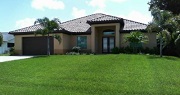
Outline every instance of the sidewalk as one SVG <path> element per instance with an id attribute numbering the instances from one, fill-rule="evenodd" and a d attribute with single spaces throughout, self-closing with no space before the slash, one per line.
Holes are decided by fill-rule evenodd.
<path id="1" fill-rule="evenodd" d="M 34 56 L 0 56 L 0 62 L 5 62 L 10 61 L 23 59 L 32 58 Z"/>

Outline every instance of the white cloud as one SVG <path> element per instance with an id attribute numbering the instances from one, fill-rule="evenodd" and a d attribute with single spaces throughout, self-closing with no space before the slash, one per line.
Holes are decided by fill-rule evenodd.
<path id="1" fill-rule="evenodd" d="M 149 14 L 144 14 L 140 12 L 136 11 L 133 11 L 131 12 L 127 15 L 120 15 L 120 17 L 131 20 L 143 23 L 148 24 L 148 21 L 149 23 L 152 19 L 151 15 Z"/>
<path id="2" fill-rule="evenodd" d="M 91 0 L 88 2 L 87 0 L 88 5 L 92 6 L 92 7 L 105 8 L 106 7 L 106 3 L 112 2 L 117 3 L 121 3 L 126 1 L 128 0 Z"/>
<path id="3" fill-rule="evenodd" d="M 107 0 L 91 0 L 89 3 L 89 5 L 95 7 L 104 8 L 105 6 L 105 1 Z"/>
<path id="4" fill-rule="evenodd" d="M 56 10 L 60 9 L 64 9 L 65 6 L 63 2 L 59 0 L 32 0 L 31 6 L 36 9 L 40 10 L 44 10 L 45 8 L 50 9 L 55 9 Z"/>
<path id="5" fill-rule="evenodd" d="M 74 18 L 78 18 L 84 16 L 86 16 L 86 10 L 84 9 L 79 9 L 75 7 L 73 7 L 73 9 L 72 14 Z"/>
<path id="6" fill-rule="evenodd" d="M 34 18 L 27 18 L 20 20 L 16 21 L 16 26 L 14 27 L 18 28 L 22 28 L 27 27 L 33 25 L 36 19 Z"/>

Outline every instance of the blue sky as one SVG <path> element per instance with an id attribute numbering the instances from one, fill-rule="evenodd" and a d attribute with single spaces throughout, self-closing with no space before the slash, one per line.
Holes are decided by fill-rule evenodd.
<path id="1" fill-rule="evenodd" d="M 0 32 L 7 32 L 32 25 L 37 18 L 40 18 L 47 17 L 51 19 L 56 17 L 60 19 L 61 21 L 62 22 L 76 18 L 88 15 L 95 13 L 103 13 L 120 17 L 140 22 L 145 23 L 147 24 L 152 18 L 150 13 L 148 10 L 149 6 L 147 3 L 151 0 L 2 0 L 0 4 L 0 13 L 1 11 L 0 20 Z"/>

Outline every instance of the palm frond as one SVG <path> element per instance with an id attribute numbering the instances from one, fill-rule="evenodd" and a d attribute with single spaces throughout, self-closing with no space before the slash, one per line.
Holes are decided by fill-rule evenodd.
<path id="1" fill-rule="evenodd" d="M 60 35 L 54 34 L 53 36 L 57 41 L 58 39 L 59 45 L 61 43 L 61 39 L 62 40 Z"/>

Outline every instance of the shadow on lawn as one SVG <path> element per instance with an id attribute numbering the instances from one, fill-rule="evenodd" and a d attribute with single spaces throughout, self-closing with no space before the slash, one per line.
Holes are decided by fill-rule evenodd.
<path id="1" fill-rule="evenodd" d="M 176 57 L 168 56 L 164 56 L 161 58 L 160 56 L 154 55 L 150 55 L 146 57 L 149 59 L 163 59 L 176 61 L 178 58 Z"/>

